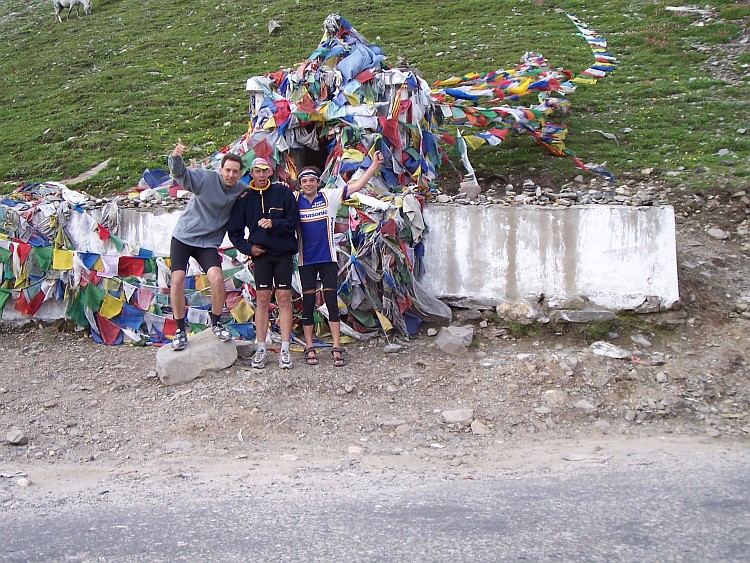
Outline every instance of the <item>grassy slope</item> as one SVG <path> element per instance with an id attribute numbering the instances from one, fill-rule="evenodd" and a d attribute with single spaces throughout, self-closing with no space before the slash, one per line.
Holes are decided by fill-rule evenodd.
<path id="1" fill-rule="evenodd" d="M 699 188 L 718 182 L 731 188 L 746 186 L 750 167 L 750 132 L 740 136 L 736 130 L 749 126 L 750 72 L 748 56 L 723 61 L 723 68 L 737 79 L 732 84 L 709 76 L 706 52 L 695 46 L 708 46 L 718 54 L 750 22 L 750 7 L 746 2 L 714 1 L 718 18 L 701 27 L 691 25 L 697 18 L 664 11 L 669 2 L 612 1 L 595 8 L 578 1 L 506 0 L 361 1 L 281 0 L 262 2 L 195 0 L 191 2 L 147 0 L 137 3 L 93 0 L 93 16 L 57 24 L 49 1 L 31 0 L 27 5 L 1 0 L 0 9 L 0 149 L 0 191 L 8 192 L 23 181 L 59 180 L 76 175 L 111 157 L 110 166 L 81 187 L 92 193 L 120 192 L 136 184 L 145 167 L 164 167 L 164 156 L 178 136 L 194 145 L 195 157 L 202 157 L 238 138 L 246 128 L 247 97 L 243 86 L 247 77 L 298 64 L 318 45 L 324 16 L 337 10 L 372 42 L 381 46 L 393 64 L 400 54 L 421 70 L 428 81 L 470 71 L 513 67 L 525 51 L 542 52 L 554 65 L 581 71 L 592 61 L 589 48 L 557 7 L 572 12 L 608 38 L 610 51 L 620 59 L 620 69 L 595 86 L 581 87 L 571 97 L 574 112 L 564 118 L 572 129 L 568 145 L 584 162 L 605 162 L 617 176 L 648 166 L 663 172 L 686 168 L 675 182 Z M 579 173 L 568 160 L 551 158 L 527 138 L 513 138 L 502 146 L 473 154 L 474 165 L 501 173 L 525 173 L 529 167 L 560 180 Z M 736 166 L 720 165 L 722 147 L 735 151 Z M 283 34 L 271 37 L 265 28 L 270 18 L 281 22 Z M 592 131 L 599 130 L 616 134 L 620 144 Z"/>

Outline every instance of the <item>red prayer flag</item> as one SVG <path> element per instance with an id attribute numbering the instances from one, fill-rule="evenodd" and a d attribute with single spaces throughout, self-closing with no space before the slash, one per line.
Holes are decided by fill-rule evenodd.
<path id="1" fill-rule="evenodd" d="M 120 256 L 118 262 L 118 275 L 121 277 L 130 277 L 128 276 L 142 277 L 144 273 L 144 260 L 141 258 L 126 256 Z"/>
<path id="2" fill-rule="evenodd" d="M 97 224 L 97 229 L 99 238 L 103 241 L 108 239 L 110 235 L 110 234 L 109 230 L 100 224 Z"/>
<path id="3" fill-rule="evenodd" d="M 105 344 L 110 346 L 115 345 L 120 334 L 121 328 L 112 322 L 98 313 L 94 313 L 96 318 L 99 330 L 99 334 Z"/>

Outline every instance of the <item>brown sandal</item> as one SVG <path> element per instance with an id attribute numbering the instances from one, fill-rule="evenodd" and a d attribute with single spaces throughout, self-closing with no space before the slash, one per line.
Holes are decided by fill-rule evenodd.
<path id="1" fill-rule="evenodd" d="M 304 349 L 304 360 L 307 365 L 318 365 L 319 363 L 316 351 L 314 347 Z"/>
<path id="2" fill-rule="evenodd" d="M 333 365 L 336 367 L 345 367 L 348 354 L 347 349 L 333 347 L 335 348 L 330 349 L 333 356 Z"/>

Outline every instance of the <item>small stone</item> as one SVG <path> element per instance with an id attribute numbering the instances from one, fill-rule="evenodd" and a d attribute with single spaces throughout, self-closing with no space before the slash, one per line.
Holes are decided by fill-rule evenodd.
<path id="1" fill-rule="evenodd" d="M 593 426 L 604 434 L 607 434 L 611 429 L 611 425 L 608 421 L 604 420 L 598 420 L 594 422 Z"/>
<path id="2" fill-rule="evenodd" d="M 5 439 L 10 445 L 14 445 L 18 446 L 28 444 L 28 439 L 22 430 L 16 427 L 12 427 L 6 434 Z"/>
<path id="3" fill-rule="evenodd" d="M 730 233 L 719 228 L 713 227 L 707 231 L 707 234 L 713 238 L 720 240 L 725 240 L 730 237 Z"/>
<path id="4" fill-rule="evenodd" d="M 666 373 L 662 371 L 656 374 L 655 378 L 658 383 L 665 383 L 668 381 L 668 377 Z"/>
<path id="5" fill-rule="evenodd" d="M 398 435 L 405 435 L 409 434 L 411 430 L 409 425 L 407 424 L 403 424 L 398 426 L 395 428 L 395 433 Z"/>
<path id="6" fill-rule="evenodd" d="M 347 450 L 349 454 L 358 455 L 362 454 L 364 450 L 364 448 L 360 446 L 354 445 L 347 447 Z"/>
<path id="7" fill-rule="evenodd" d="M 458 409 L 452 410 L 443 411 L 441 414 L 443 421 L 447 424 L 459 424 L 463 426 L 469 426 L 474 418 L 474 411 L 471 409 Z"/>
<path id="8" fill-rule="evenodd" d="M 280 460 L 290 462 L 294 462 L 298 460 L 298 456 L 291 454 L 283 454 L 280 456 Z"/>
<path id="9" fill-rule="evenodd" d="M 582 399 L 573 404 L 574 408 L 590 412 L 596 410 L 596 406 L 595 408 L 588 400 Z"/>
<path id="10" fill-rule="evenodd" d="M 485 424 L 478 420 L 474 420 L 471 424 L 470 428 L 474 435 L 487 435 L 492 432 L 487 428 Z"/>
<path id="11" fill-rule="evenodd" d="M 427 334 L 428 336 L 432 337 L 438 334 L 438 332 L 436 328 L 430 327 L 429 329 L 428 327 Z"/>

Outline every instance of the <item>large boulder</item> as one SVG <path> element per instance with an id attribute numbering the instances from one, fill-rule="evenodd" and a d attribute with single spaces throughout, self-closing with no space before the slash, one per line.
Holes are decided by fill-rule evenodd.
<path id="1" fill-rule="evenodd" d="M 231 366 L 238 359 L 238 352 L 234 342 L 220 342 L 210 329 L 189 337 L 187 347 L 180 351 L 175 351 L 168 345 L 161 347 L 156 354 L 156 364 L 158 376 L 163 384 L 169 386 L 187 383 L 199 377 L 214 373 Z"/>

